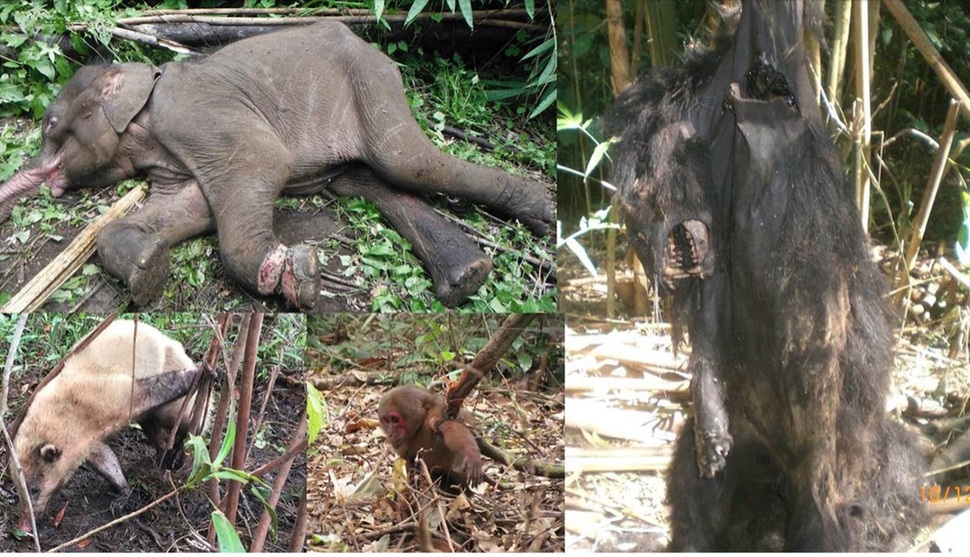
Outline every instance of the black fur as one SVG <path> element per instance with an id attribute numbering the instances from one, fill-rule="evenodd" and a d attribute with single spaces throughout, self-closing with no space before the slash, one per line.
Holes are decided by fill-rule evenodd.
<path id="1" fill-rule="evenodd" d="M 890 550 L 905 547 L 923 518 L 919 490 L 924 461 L 912 437 L 884 415 L 892 357 L 892 316 L 885 305 L 885 280 L 876 267 L 835 150 L 822 121 L 807 75 L 801 39 L 804 27 L 818 25 L 817 4 L 804 11 L 800 1 L 746 0 L 734 39 L 711 52 L 693 55 L 682 68 L 664 70 L 643 78 L 619 98 L 605 126 L 620 139 L 613 152 L 615 185 L 634 249 L 661 289 L 673 298 L 675 341 L 689 331 L 692 347 L 690 362 L 695 417 L 681 433 L 668 484 L 672 531 L 671 550 Z"/>

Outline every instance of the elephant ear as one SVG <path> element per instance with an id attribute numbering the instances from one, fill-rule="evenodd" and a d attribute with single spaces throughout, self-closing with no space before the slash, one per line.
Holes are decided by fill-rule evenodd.
<path id="1" fill-rule="evenodd" d="M 125 63 L 113 67 L 111 71 L 106 74 L 106 79 L 102 85 L 101 94 L 102 108 L 107 119 L 115 131 L 120 134 L 124 131 L 135 116 L 139 113 L 149 100 L 157 77 L 160 73 L 158 69 L 150 65 L 141 63 Z"/>

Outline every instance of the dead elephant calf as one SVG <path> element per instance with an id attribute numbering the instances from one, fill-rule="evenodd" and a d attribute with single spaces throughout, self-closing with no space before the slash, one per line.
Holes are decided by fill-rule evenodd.
<path id="1" fill-rule="evenodd" d="M 273 203 L 281 193 L 305 194 L 329 188 L 336 193 L 373 199 L 415 249 L 431 272 L 439 298 L 452 306 L 477 290 L 492 264 L 464 234 L 411 195 L 438 191 L 484 205 L 506 217 L 519 219 L 538 235 L 546 234 L 554 217 L 546 185 L 445 155 L 430 142 L 412 117 L 395 63 L 338 22 L 321 23 L 246 39 L 225 47 L 200 61 L 174 62 L 157 67 L 138 63 L 81 67 L 44 115 L 42 152 L 0 189 L 0 220 L 6 219 L 18 198 L 36 194 L 44 182 L 56 197 L 73 188 L 107 186 L 135 176 L 146 176 L 152 185 L 152 194 L 141 210 L 104 228 L 97 241 L 101 262 L 108 271 L 128 283 L 135 304 L 143 305 L 159 297 L 168 275 L 169 248 L 203 232 L 217 231 L 221 256 L 229 274 L 248 290 L 263 296 L 280 295 L 299 309 L 312 309 L 320 296 L 317 254 L 311 245 L 284 246 L 273 231 Z"/>

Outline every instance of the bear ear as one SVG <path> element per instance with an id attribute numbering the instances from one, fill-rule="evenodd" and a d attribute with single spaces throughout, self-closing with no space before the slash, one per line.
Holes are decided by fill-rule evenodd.
<path id="1" fill-rule="evenodd" d="M 100 96 L 104 113 L 115 132 L 121 134 L 129 124 L 147 103 L 154 88 L 156 78 L 158 74 L 158 69 L 150 65 L 141 63 L 126 63 L 111 67 L 111 70 L 105 73 L 101 87 Z"/>
<path id="2" fill-rule="evenodd" d="M 62 453 L 61 449 L 50 443 L 48 443 L 40 447 L 39 452 L 41 457 L 45 462 L 50 463 L 54 462 L 60 457 Z"/>

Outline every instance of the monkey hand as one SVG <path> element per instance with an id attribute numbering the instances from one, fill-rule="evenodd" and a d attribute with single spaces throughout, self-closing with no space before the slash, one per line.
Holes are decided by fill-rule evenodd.
<path id="1" fill-rule="evenodd" d="M 484 481 L 484 475 L 481 455 L 475 446 L 475 450 L 466 450 L 464 455 L 461 473 L 465 476 L 467 484 L 471 487 L 477 486 Z"/>

